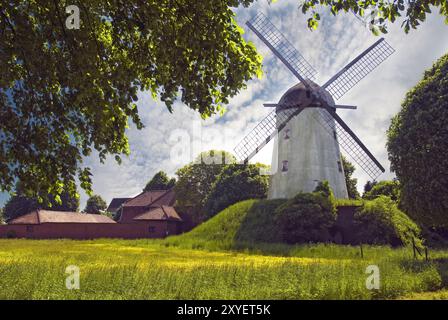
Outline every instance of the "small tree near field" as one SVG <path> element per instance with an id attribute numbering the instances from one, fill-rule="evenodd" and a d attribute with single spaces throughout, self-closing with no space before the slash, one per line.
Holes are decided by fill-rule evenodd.
<path id="1" fill-rule="evenodd" d="M 107 204 L 100 195 L 92 195 L 87 201 L 86 206 L 84 210 L 84 212 L 92 214 L 101 214 L 105 211 L 107 207 Z"/>
<path id="2" fill-rule="evenodd" d="M 174 186 L 176 182 L 175 178 L 169 178 L 167 174 L 163 171 L 158 171 L 153 177 L 146 185 L 143 191 L 160 190 L 168 190 L 174 187 Z"/>

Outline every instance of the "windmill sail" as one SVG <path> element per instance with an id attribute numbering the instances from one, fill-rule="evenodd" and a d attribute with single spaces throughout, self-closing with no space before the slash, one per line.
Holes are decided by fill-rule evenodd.
<path id="1" fill-rule="evenodd" d="M 269 20 L 264 14 L 258 13 L 255 17 L 246 23 L 251 30 L 257 35 L 288 68 L 305 86 L 309 86 L 304 79 L 314 79 L 317 72 L 294 47 L 274 25 Z"/>
<path id="2" fill-rule="evenodd" d="M 240 161 L 246 163 L 283 129 L 289 121 L 294 122 L 296 139 L 286 140 L 279 144 L 281 159 L 276 155 L 282 166 L 282 170 L 272 176 L 269 194 L 269 198 L 290 197 L 299 191 L 313 190 L 315 181 L 325 179 L 331 179 L 330 183 L 335 187 L 340 197 L 347 197 L 347 190 L 344 176 L 340 161 L 335 161 L 334 154 L 339 160 L 340 147 L 374 180 L 385 170 L 378 161 L 341 118 L 336 113 L 335 108 L 356 109 L 353 105 L 335 105 L 330 95 L 335 99 L 340 98 L 390 56 L 395 51 L 384 39 L 380 39 L 358 56 L 324 84 L 320 87 L 312 81 L 317 72 L 312 67 L 304 58 L 271 22 L 261 12 L 245 24 L 258 36 L 301 82 L 288 90 L 283 96 L 278 104 L 268 103 L 264 106 L 277 108 L 269 114 L 233 149 Z M 313 116 L 326 132 L 323 132 L 318 124 L 309 126 L 308 114 Z M 308 110 L 295 119 L 305 108 L 314 108 L 317 110 Z M 315 138 L 301 134 L 299 130 L 304 130 Z M 328 139 L 327 131 L 334 139 Z M 316 140 L 310 147 L 310 140 Z M 289 163 L 294 169 L 288 169 Z M 309 166 L 311 157 L 313 165 Z M 308 149 L 309 153 L 305 154 Z"/>
<path id="3" fill-rule="evenodd" d="M 289 121 L 304 109 L 300 107 L 284 109 L 280 112 L 274 110 L 270 113 L 248 134 L 242 139 L 234 149 L 236 155 L 240 162 L 246 163 L 254 156 L 270 141 L 274 138 L 276 134 L 282 130 Z"/>
<path id="4" fill-rule="evenodd" d="M 328 91 L 332 95 L 334 99 L 339 99 L 367 75 L 371 72 L 391 55 L 396 51 L 386 42 L 384 38 L 381 38 L 352 61 L 334 76 L 325 83 L 322 87 Z"/>
<path id="5" fill-rule="evenodd" d="M 346 153 L 370 176 L 374 180 L 386 170 L 383 167 L 367 148 L 348 126 L 334 111 L 329 108 L 323 109 L 318 107 L 321 117 L 313 117 L 332 135 L 337 134 L 339 144 Z"/>

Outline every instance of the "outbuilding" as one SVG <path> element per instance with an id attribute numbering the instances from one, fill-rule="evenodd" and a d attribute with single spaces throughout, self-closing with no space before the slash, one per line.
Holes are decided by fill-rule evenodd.
<path id="1" fill-rule="evenodd" d="M 121 203 L 117 211 L 119 217 L 117 221 L 103 215 L 45 210 L 36 210 L 10 221 L 5 225 L 0 225 L 0 237 L 45 239 L 54 238 L 85 239 L 104 238 L 122 238 L 126 239 L 145 238 L 161 238 L 182 232 L 182 219 L 178 214 L 173 206 L 175 202 L 174 190 L 157 190 L 142 193 Z"/>

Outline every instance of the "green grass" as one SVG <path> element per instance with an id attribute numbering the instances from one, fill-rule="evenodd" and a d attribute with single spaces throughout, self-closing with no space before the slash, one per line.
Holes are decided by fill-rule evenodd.
<path id="1" fill-rule="evenodd" d="M 410 294 L 400 298 L 400 299 L 405 300 L 448 300 L 448 289 L 443 289 L 443 290 L 431 292 L 415 293 Z"/>
<path id="2" fill-rule="evenodd" d="M 234 205 L 188 233 L 163 240 L 119 240 L 103 239 L 91 241 L 57 240 L 0 240 L 0 299 L 392 299 L 417 295 L 425 296 L 430 292 L 444 289 L 448 284 L 447 251 L 431 251 L 431 262 L 413 261 L 410 248 L 393 249 L 386 247 L 365 246 L 363 259 L 358 247 L 343 246 L 327 244 L 291 246 L 275 243 L 278 235 L 268 213 L 276 205 L 271 202 L 249 200 Z M 69 265 L 79 266 L 81 273 L 81 290 L 67 290 L 65 286 L 65 268 Z M 378 265 L 380 272 L 380 290 L 367 290 L 365 284 L 367 276 L 366 267 L 373 264 Z"/>

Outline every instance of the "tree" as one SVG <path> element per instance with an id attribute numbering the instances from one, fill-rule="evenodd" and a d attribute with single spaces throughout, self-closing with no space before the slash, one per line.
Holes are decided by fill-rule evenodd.
<path id="1" fill-rule="evenodd" d="M 425 225 L 434 226 L 448 225 L 448 156 L 448 113 L 448 55 L 444 55 L 433 66 L 430 70 L 426 71 L 422 80 L 411 90 L 407 94 L 399 113 L 392 118 L 391 124 L 387 132 L 387 147 L 391 168 L 395 173 L 401 185 L 400 205 L 408 215 Z"/>
<path id="2" fill-rule="evenodd" d="M 0 208 L 0 224 L 1 224 L 5 223 L 5 219 L 3 213 L 3 208 Z"/>
<path id="3" fill-rule="evenodd" d="M 243 30 L 237 25 L 232 7 L 250 5 L 254 0 L 212 0 L 108 1 L 96 0 L 74 2 L 80 10 L 80 29 L 66 28 L 66 6 L 71 5 L 71 1 L 29 1 L 2 1 L 0 8 L 0 163 L 0 190 L 13 191 L 16 178 L 20 180 L 27 195 L 41 197 L 46 194 L 59 195 L 78 179 L 82 188 L 91 196 L 92 184 L 90 168 L 83 165 L 83 158 L 97 150 L 102 163 L 109 154 L 120 164 L 122 156 L 130 153 L 125 131 L 131 121 L 139 130 L 143 127 L 136 104 L 139 91 L 149 91 L 155 98 L 159 98 L 171 113 L 174 102 L 178 99 L 205 118 L 223 110 L 223 106 L 246 85 L 247 81 L 261 74 L 261 58 L 252 44 L 246 43 L 242 36 Z M 71 186 L 68 191 L 74 196 L 76 191 Z"/>
<path id="4" fill-rule="evenodd" d="M 393 23 L 404 14 L 402 26 L 407 34 L 411 29 L 416 29 L 420 24 L 426 20 L 427 14 L 431 13 L 431 6 L 439 8 L 440 14 L 445 17 L 446 24 L 448 21 L 448 2 L 444 0 L 391 0 L 393 1 L 381 0 L 368 1 L 360 0 L 305 0 L 301 2 L 301 9 L 304 14 L 308 13 L 308 27 L 311 29 L 316 29 L 321 18 L 316 6 L 329 8 L 331 14 L 335 16 L 341 12 L 351 12 L 360 17 L 370 24 L 370 29 L 374 34 L 387 33 L 387 27 L 388 23 Z"/>
<path id="5" fill-rule="evenodd" d="M 205 214 L 209 217 L 213 216 L 222 210 L 235 203 L 243 200 L 259 198 L 265 198 L 267 195 L 269 179 L 269 175 L 260 175 L 260 168 L 269 168 L 266 165 L 258 163 L 245 165 L 237 164 L 232 164 L 225 166 L 214 183 L 205 201 L 204 206 Z"/>
<path id="6" fill-rule="evenodd" d="M 87 201 L 86 206 L 84 210 L 84 212 L 92 214 L 102 214 L 107 207 L 107 204 L 100 195 L 92 195 Z"/>
<path id="7" fill-rule="evenodd" d="M 370 191 L 377 183 L 377 181 L 372 181 L 368 180 L 364 186 L 364 192 L 363 192 L 364 194 Z"/>
<path id="8" fill-rule="evenodd" d="M 152 179 L 148 182 L 143 190 L 143 191 L 160 190 L 168 190 L 174 187 L 174 186 L 176 182 L 175 177 L 170 179 L 164 171 L 160 171 L 154 175 Z"/>
<path id="9" fill-rule="evenodd" d="M 342 157 L 342 161 L 345 177 L 346 184 L 349 198 L 352 199 L 359 199 L 360 195 L 357 189 L 357 179 L 352 177 L 355 170 L 355 166 L 343 156 Z"/>
<path id="10" fill-rule="evenodd" d="M 202 152 L 193 162 L 177 170 L 176 174 L 178 179 L 174 189 L 176 194 L 176 205 L 180 207 L 193 207 L 198 220 L 202 219 L 204 212 L 204 208 L 205 200 L 211 191 L 214 183 L 226 164 L 235 163 L 236 161 L 235 157 L 231 154 L 225 151 L 211 150 L 206 152 Z"/>
<path id="11" fill-rule="evenodd" d="M 400 184 L 398 180 L 391 180 L 387 181 L 380 181 L 374 184 L 370 191 L 366 192 L 363 194 L 363 198 L 367 200 L 372 200 L 377 198 L 381 196 L 385 196 L 389 197 L 392 201 L 398 202 L 400 197 Z"/>
<path id="12" fill-rule="evenodd" d="M 32 198 L 25 195 L 19 190 L 16 195 L 11 196 L 4 206 L 3 212 L 6 222 L 26 214 L 34 210 L 39 209 L 45 209 L 57 211 L 70 211 L 68 212 L 78 211 L 79 207 L 79 198 L 73 197 L 67 192 L 63 192 L 60 198 L 60 202 L 55 200 L 55 196 L 51 195 L 47 195 L 44 197 L 49 199 L 49 203 L 40 203 L 37 198 Z"/>

